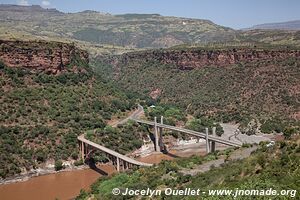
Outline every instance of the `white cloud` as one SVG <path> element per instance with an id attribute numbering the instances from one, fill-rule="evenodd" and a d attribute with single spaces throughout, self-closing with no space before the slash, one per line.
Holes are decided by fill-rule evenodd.
<path id="1" fill-rule="evenodd" d="M 45 0 L 42 1 L 42 6 L 46 7 L 50 6 L 51 3 L 49 1 Z"/>
<path id="2" fill-rule="evenodd" d="M 18 0 L 17 3 L 18 5 L 27 6 L 29 5 L 29 2 L 26 0 Z"/>

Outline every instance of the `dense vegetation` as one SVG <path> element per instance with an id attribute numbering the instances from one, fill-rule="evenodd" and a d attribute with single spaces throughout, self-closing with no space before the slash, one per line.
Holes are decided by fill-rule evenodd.
<path id="1" fill-rule="evenodd" d="M 209 117 L 217 121 L 229 122 L 232 121 L 248 124 L 251 119 L 259 119 L 260 123 L 264 124 L 263 128 L 264 132 L 280 131 L 293 127 L 297 129 L 299 126 L 299 120 L 297 123 L 297 112 L 300 106 L 299 97 L 299 76 L 300 62 L 298 58 L 291 58 L 283 60 L 263 60 L 226 66 L 210 66 L 192 69 L 193 70 L 181 70 L 178 66 L 163 64 L 157 60 L 148 58 L 143 60 L 128 59 L 127 61 L 114 67 L 114 73 L 110 75 L 123 87 L 135 92 L 149 96 L 158 91 L 156 101 L 165 104 L 175 105 L 186 111 L 197 118 Z M 276 121 L 281 121 L 275 126 L 271 126 L 270 123 Z"/>
<path id="2" fill-rule="evenodd" d="M 96 129 L 91 131 L 86 132 L 86 138 L 87 138 L 95 142 L 113 150 L 117 151 L 117 152 L 122 154 L 126 154 L 141 147 L 143 143 L 143 138 L 147 138 L 148 133 L 146 128 L 132 121 L 130 121 L 125 124 L 119 125 L 116 127 L 106 126 L 103 128 Z"/>
<path id="3" fill-rule="evenodd" d="M 131 109 L 135 106 L 135 101 L 132 97 L 117 89 L 111 83 L 105 82 L 99 77 L 91 71 L 78 74 L 69 72 L 54 76 L 41 73 L 38 74 L 32 73 L 24 69 L 15 69 L 6 67 L 2 62 L 0 68 L 0 166 L 0 177 L 7 177 L 15 174 L 21 172 L 24 168 L 29 169 L 37 167 L 50 158 L 57 160 L 77 159 L 78 155 L 77 140 L 77 136 L 87 130 L 106 127 L 106 122 L 114 114 Z"/>
<path id="4" fill-rule="evenodd" d="M 153 167 L 147 168 L 143 168 L 130 172 L 117 174 L 110 177 L 99 179 L 96 183 L 91 186 L 92 190 L 90 193 L 82 192 L 77 199 L 88 199 L 88 197 L 92 199 L 138 199 L 138 197 L 128 196 L 114 196 L 111 192 L 113 188 L 147 189 L 147 188 L 154 189 L 175 188 L 179 189 L 188 188 L 200 188 L 203 192 L 212 189 L 267 189 L 271 188 L 275 190 L 280 190 L 284 189 L 291 190 L 296 190 L 300 188 L 299 180 L 300 176 L 299 168 L 300 164 L 300 151 L 299 138 L 292 141 L 277 142 L 275 146 L 267 147 L 265 143 L 261 144 L 259 149 L 248 158 L 241 161 L 230 161 L 219 168 L 211 168 L 211 170 L 205 173 L 200 173 L 194 176 L 180 174 L 181 169 L 189 170 L 198 165 L 225 155 L 230 155 L 230 151 L 222 152 L 218 152 L 202 157 L 195 156 L 190 158 L 178 159 L 171 161 L 165 161 Z M 155 199 L 198 199 L 192 196 L 170 196 L 166 197 L 164 196 L 156 196 Z M 207 197 L 204 199 L 232 199 L 231 196 Z M 292 199 L 288 196 L 271 196 L 270 199 Z M 240 196 L 235 199 L 253 199 L 254 197 Z M 255 196 L 256 199 L 266 199 L 266 196 Z M 299 192 L 294 199 L 299 198 Z"/>
<path id="5" fill-rule="evenodd" d="M 201 132 L 205 132 L 205 129 L 208 128 L 209 132 L 209 134 L 213 134 L 212 133 L 211 131 L 213 127 L 216 127 L 216 135 L 221 136 L 224 132 L 223 127 L 218 123 L 213 122 L 211 119 L 203 118 L 199 119 L 194 119 L 190 120 L 187 124 L 187 128 L 189 128 L 189 129 Z"/>
<path id="6" fill-rule="evenodd" d="M 181 122 L 186 122 L 187 120 L 184 111 L 175 107 L 176 106 L 161 105 L 159 105 L 154 107 L 150 107 L 144 111 L 148 119 L 152 121 L 155 117 L 157 118 L 157 122 L 161 122 L 160 121 L 161 116 L 165 117 L 163 118 L 165 124 L 176 126 L 175 125 Z"/>
<path id="7" fill-rule="evenodd" d="M 163 116 L 163 123 L 174 126 L 183 126 L 189 129 L 205 133 L 205 128 L 209 128 L 209 134 L 212 134 L 212 128 L 216 126 L 216 134 L 220 136 L 224 133 L 224 131 L 220 124 L 212 120 L 205 117 L 198 118 L 194 118 L 190 116 L 190 119 L 187 119 L 187 115 L 186 112 L 179 108 L 175 106 L 171 106 L 162 104 L 154 107 L 150 107 L 144 111 L 148 119 L 152 121 L 155 117 L 157 118 L 157 122 L 160 123 L 160 117 Z M 178 132 L 171 132 L 173 136 L 178 137 L 180 137 L 179 136 Z M 168 131 L 165 132 L 168 133 Z M 184 135 L 179 135 L 182 136 Z"/>

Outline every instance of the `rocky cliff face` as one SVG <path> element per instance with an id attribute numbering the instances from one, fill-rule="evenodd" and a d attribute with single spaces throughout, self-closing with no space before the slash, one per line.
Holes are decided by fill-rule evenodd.
<path id="1" fill-rule="evenodd" d="M 219 66 L 223 66 L 245 62 L 250 62 L 262 60 L 272 60 L 276 59 L 280 60 L 285 59 L 291 57 L 300 57 L 300 50 L 272 50 L 250 49 L 238 49 L 216 50 L 192 50 L 168 50 L 152 51 L 148 51 L 137 53 L 128 53 L 123 55 L 119 61 L 120 62 L 125 64 L 132 61 L 137 60 L 142 60 L 146 61 L 153 60 L 160 62 L 164 64 L 169 64 L 178 66 L 181 70 L 190 70 L 196 68 L 200 68 L 206 66 L 212 65 Z"/>
<path id="2" fill-rule="evenodd" d="M 55 74 L 59 72 L 66 71 L 67 69 L 71 69 L 76 66 L 75 61 L 81 60 L 79 62 L 88 64 L 89 61 L 87 52 L 79 49 L 74 46 L 75 45 L 69 44 L 56 42 L 34 41 L 8 41 L 0 40 L 0 60 L 9 67 L 19 67 L 26 68 L 37 71 L 43 71 L 47 73 Z"/>

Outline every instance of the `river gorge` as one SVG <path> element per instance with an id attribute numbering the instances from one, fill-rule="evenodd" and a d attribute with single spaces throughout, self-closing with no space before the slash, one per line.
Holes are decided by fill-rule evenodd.
<path id="1" fill-rule="evenodd" d="M 8 184 L 0 185 L 0 195 L 1 199 L 14 200 L 22 200 L 26 199 L 35 200 L 51 200 L 58 199 L 62 200 L 73 199 L 79 194 L 81 189 L 89 190 L 90 185 L 103 175 L 91 169 L 80 169 L 82 170 L 65 171 L 31 178 L 27 181 Z M 138 158 L 137 160 L 148 163 L 158 163 L 164 160 L 171 160 L 177 157 L 182 157 L 189 156 L 193 154 L 203 155 L 206 153 L 199 149 L 193 149 L 182 151 L 175 150 L 171 150 L 169 154 L 160 154 L 154 153 L 147 156 Z M 109 175 L 116 172 L 115 168 L 111 165 L 107 164 L 102 164 L 97 167 Z"/>

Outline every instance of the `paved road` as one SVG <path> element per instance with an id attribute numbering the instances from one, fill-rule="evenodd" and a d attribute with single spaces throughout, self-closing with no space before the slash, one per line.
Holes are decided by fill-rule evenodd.
<path id="1" fill-rule="evenodd" d="M 138 118 L 144 113 L 144 110 L 142 106 L 140 105 L 138 105 L 138 109 L 136 110 L 130 115 L 126 118 L 113 124 L 112 127 L 115 127 L 121 124 L 125 124 L 128 120 Z"/>
<path id="2" fill-rule="evenodd" d="M 251 144 L 258 144 L 262 141 L 271 141 L 270 136 L 272 136 L 271 134 L 267 135 L 262 134 L 258 135 L 251 135 L 249 136 L 245 134 L 238 134 L 235 136 L 234 134 L 237 130 L 238 129 L 238 125 L 234 124 L 222 123 L 220 125 L 222 126 L 224 130 L 224 134 L 222 134 L 222 138 L 230 140 L 236 142 L 246 143 Z"/>
<path id="3" fill-rule="evenodd" d="M 224 158 L 220 158 L 220 159 L 209 161 L 196 167 L 196 168 L 188 170 L 189 169 L 184 169 L 180 171 L 185 175 L 191 175 L 193 176 L 199 173 L 202 173 L 210 170 L 212 166 L 217 167 L 219 167 L 226 162 Z M 243 159 L 249 157 L 253 151 L 254 152 L 257 148 L 257 146 L 255 146 L 248 148 L 244 148 L 236 150 L 230 154 L 229 159 L 229 160 L 233 161 Z"/>

